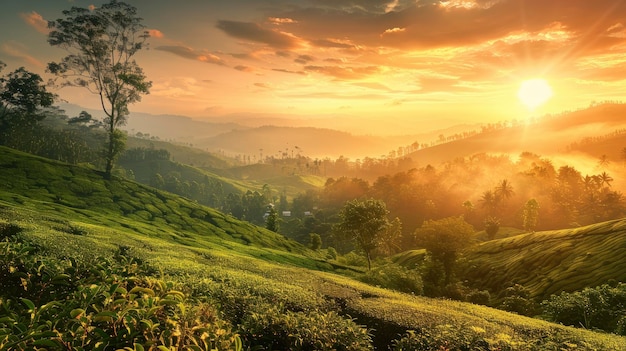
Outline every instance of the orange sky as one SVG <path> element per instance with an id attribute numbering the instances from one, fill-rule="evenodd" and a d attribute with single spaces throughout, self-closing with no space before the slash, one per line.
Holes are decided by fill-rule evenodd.
<path id="1" fill-rule="evenodd" d="M 151 94 L 129 109 L 158 114 L 178 114 L 201 118 L 238 115 L 310 118 L 348 117 L 379 122 L 371 134 L 403 133 L 421 128 L 432 130 L 450 123 L 473 123 L 503 121 L 587 106 L 591 101 L 620 100 L 626 87 L 626 1 L 608 0 L 455 0 L 448 1 L 406 0 L 292 0 L 166 1 L 130 0 L 152 33 L 149 50 L 141 53 L 137 60 L 153 83 Z M 7 71 L 22 66 L 43 75 L 46 63 L 60 58 L 65 53 L 46 44 L 46 21 L 61 17 L 61 11 L 72 6 L 98 6 L 102 1 L 27 0 L 0 4 L 0 59 L 9 65 Z M 517 92 L 522 82 L 532 78 L 543 78 L 550 84 L 555 96 L 532 113 L 518 100 Z M 62 90 L 58 95 L 70 102 L 94 109 L 99 105 L 86 91 Z"/>

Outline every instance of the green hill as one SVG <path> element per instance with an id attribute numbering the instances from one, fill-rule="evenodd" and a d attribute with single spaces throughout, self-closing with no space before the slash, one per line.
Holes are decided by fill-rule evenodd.
<path id="1" fill-rule="evenodd" d="M 99 172 L 56 162 L 0 148 L 0 286 L 0 349 L 105 349 L 107 344 L 116 349 L 175 349 L 213 349 L 255 349 L 294 350 L 334 349 L 353 350 L 387 350 L 394 344 L 394 350 L 477 349 L 534 350 L 617 350 L 626 348 L 626 338 L 566 327 L 481 306 L 403 294 L 364 284 L 350 278 L 341 266 L 279 235 L 234 219 L 190 201 L 123 179 L 104 180 Z"/>
<path id="2" fill-rule="evenodd" d="M 626 255 L 626 218 L 573 229 L 537 232 L 482 243 L 467 253 L 467 270 L 461 274 L 477 286 L 495 291 L 501 291 L 513 283 L 521 284 L 529 289 L 533 297 L 543 299 L 563 291 L 570 292 L 607 283 L 611 280 L 626 282 L 626 267 L 623 259 Z"/>

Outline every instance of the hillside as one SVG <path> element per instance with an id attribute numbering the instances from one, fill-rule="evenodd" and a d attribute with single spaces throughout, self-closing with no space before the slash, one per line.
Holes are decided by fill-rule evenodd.
<path id="1" fill-rule="evenodd" d="M 239 221 L 187 200 L 123 179 L 104 180 L 99 172 L 56 162 L 0 148 L 0 261 L 0 272 L 6 279 L 0 280 L 0 349 L 61 349 L 61 345 L 76 345 L 89 350 L 109 343 L 117 348 L 141 349 L 145 346 L 204 345 L 236 350 L 244 349 L 307 350 L 317 349 L 386 350 L 395 345 L 394 350 L 469 349 L 544 350 L 614 350 L 626 348 L 626 338 L 562 326 L 476 305 L 403 294 L 361 283 L 349 277 L 357 274 L 318 252 L 311 251 L 274 233 Z M 171 326 L 182 334 L 172 334 Z M 27 326 L 38 326 L 36 332 Z M 5 296 L 6 291 L 17 294 Z"/>
<path id="2" fill-rule="evenodd" d="M 463 276 L 474 288 L 490 290 L 492 294 L 498 295 L 513 284 L 520 284 L 529 289 L 531 296 L 539 301 L 546 299 L 552 294 L 577 291 L 615 281 L 626 281 L 626 271 L 623 258 L 626 253 L 626 218 L 572 229 L 545 231 L 533 233 L 521 233 L 514 231 L 505 238 L 482 242 L 466 251 L 464 261 L 458 276 Z M 421 249 L 404 252 L 393 257 L 396 263 L 409 267 L 420 263 L 424 259 L 425 251 Z"/>
<path id="3" fill-rule="evenodd" d="M 290 251 L 303 252 L 304 248 L 280 235 L 238 220 L 186 199 L 139 184 L 118 178 L 106 182 L 99 172 L 76 166 L 67 165 L 0 147 L 0 185 L 0 200 L 19 204 L 35 211 L 55 212 L 71 218 L 76 216 L 85 222 L 108 226 L 112 228 L 127 228 L 151 237 L 170 238 L 179 243 L 201 245 L 220 245 L 229 242 Z"/>
<path id="4" fill-rule="evenodd" d="M 563 291 L 570 292 L 607 283 L 611 281 L 626 281 L 626 265 L 623 260 L 626 254 L 626 218 L 573 229 L 538 232 L 485 242 L 472 249 L 467 255 L 467 268 L 462 274 L 475 285 L 498 292 L 502 291 L 513 283 L 521 284 L 530 290 L 531 296 L 540 300 Z"/>
<path id="5" fill-rule="evenodd" d="M 407 156 L 420 164 L 437 163 L 481 153 L 508 153 L 516 155 L 526 151 L 547 156 L 569 152 L 571 144 L 578 143 L 582 140 L 600 137 L 619 129 L 626 127 L 626 104 L 603 104 L 586 109 L 562 114 L 557 116 L 545 116 L 530 124 L 520 124 L 515 126 L 487 129 L 481 133 L 466 138 L 440 144 L 413 152 Z M 618 160 L 616 152 L 603 147 L 603 154 L 609 155 L 614 160 Z M 599 157 L 598 151 L 588 153 L 595 158 Z M 618 151 L 624 147 L 620 146 Z"/>
<path id="6" fill-rule="evenodd" d="M 161 149 L 167 150 L 170 154 L 173 161 L 197 167 L 216 169 L 226 168 L 238 165 L 235 160 L 189 146 L 180 145 L 173 142 L 168 142 L 156 140 L 132 137 L 128 137 L 126 145 L 127 149 L 138 148 Z"/>

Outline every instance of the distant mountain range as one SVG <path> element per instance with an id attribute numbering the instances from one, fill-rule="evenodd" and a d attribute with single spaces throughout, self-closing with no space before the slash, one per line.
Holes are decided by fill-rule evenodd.
<path id="1" fill-rule="evenodd" d="M 327 120 L 288 120 L 282 117 L 261 116 L 253 121 L 242 116 L 233 116 L 233 122 L 222 119 L 210 120 L 198 120 L 183 116 L 169 115 L 155 115 L 144 113 L 132 113 L 125 128 L 131 135 L 139 132 L 165 140 L 181 143 L 228 156 L 241 156 L 254 162 L 269 156 L 278 158 L 299 155 L 316 158 L 344 156 L 351 159 L 385 157 L 398 148 L 408 146 L 417 142 L 421 145 L 420 150 L 407 155 L 420 164 L 441 162 L 478 153 L 504 153 L 517 154 L 526 151 L 544 155 L 564 154 L 574 151 L 585 153 L 592 157 L 600 157 L 604 155 L 613 160 L 623 159 L 622 150 L 626 145 L 626 134 L 620 134 L 619 130 L 626 129 L 626 104 L 606 103 L 576 111 L 541 117 L 532 123 L 513 125 L 503 123 L 490 125 L 478 124 L 464 124 L 439 130 L 426 131 L 422 133 L 391 136 L 381 136 L 376 133 L 357 135 L 337 129 L 317 126 L 329 124 Z M 75 105 L 61 105 L 69 116 L 74 116 L 84 109 Z M 96 116 L 102 115 L 102 111 L 86 110 Z M 255 125 L 264 122 L 276 124 Z M 472 130 L 476 134 L 466 134 Z M 611 141 L 605 140 L 611 135 Z"/>
<path id="2" fill-rule="evenodd" d="M 165 140 L 179 142 L 213 152 L 217 152 L 230 156 L 244 156 L 252 158 L 269 156 L 282 157 L 284 151 L 290 156 L 298 154 L 314 158 L 330 157 L 335 158 L 342 156 L 352 159 L 368 157 L 377 158 L 388 155 L 390 151 L 413 143 L 417 141 L 421 143 L 437 139 L 439 135 L 448 135 L 465 131 L 480 129 L 480 125 L 462 124 L 436 130 L 425 130 L 420 133 L 391 136 L 380 136 L 375 129 L 369 134 L 356 135 L 345 131 L 347 121 L 326 119 L 290 120 L 284 117 L 273 118 L 263 115 L 255 118 L 233 115 L 233 121 L 228 121 L 223 118 L 212 120 L 199 120 L 177 115 L 158 115 L 132 112 L 124 129 L 133 135 L 139 132 Z M 90 113 L 96 118 L 102 115 L 102 111 L 82 108 L 76 105 L 64 104 L 60 106 L 68 116 L 75 116 L 84 110 Z M 439 125 L 448 126 L 450 121 L 444 121 Z M 337 128 L 319 127 L 335 124 Z M 359 121 L 351 120 L 350 122 L 358 124 Z M 362 127 L 369 122 L 363 121 Z M 400 123 L 392 121 L 388 123 Z"/>

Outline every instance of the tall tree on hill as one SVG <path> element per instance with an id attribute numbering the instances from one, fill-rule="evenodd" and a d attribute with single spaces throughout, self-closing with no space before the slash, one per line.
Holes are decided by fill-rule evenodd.
<path id="1" fill-rule="evenodd" d="M 379 247 L 381 243 L 385 238 L 390 223 L 387 217 L 388 211 L 384 202 L 380 200 L 369 199 L 364 201 L 356 200 L 347 202 L 340 213 L 341 222 L 336 226 L 336 230 L 354 241 L 363 252 L 366 257 L 368 265 L 368 270 L 371 269 L 371 257 L 374 250 Z"/>
<path id="2" fill-rule="evenodd" d="M 105 163 L 105 177 L 110 178 L 115 160 L 124 147 L 124 135 L 119 129 L 126 121 L 129 114 L 128 105 L 140 101 L 141 95 L 149 93 L 151 82 L 147 81 L 142 69 L 134 60 L 134 56 L 143 48 L 149 35 L 142 23 L 142 18 L 138 17 L 136 8 L 123 2 L 112 1 L 94 9 L 74 7 L 63 12 L 64 17 L 48 23 L 50 30 L 48 41 L 50 45 L 64 49 L 69 53 L 59 62 L 48 63 L 48 71 L 56 75 L 61 82 L 60 86 L 72 86 L 85 88 L 99 96 L 102 108 L 106 116 L 104 122 L 107 135 L 107 141 L 104 153 Z"/>

